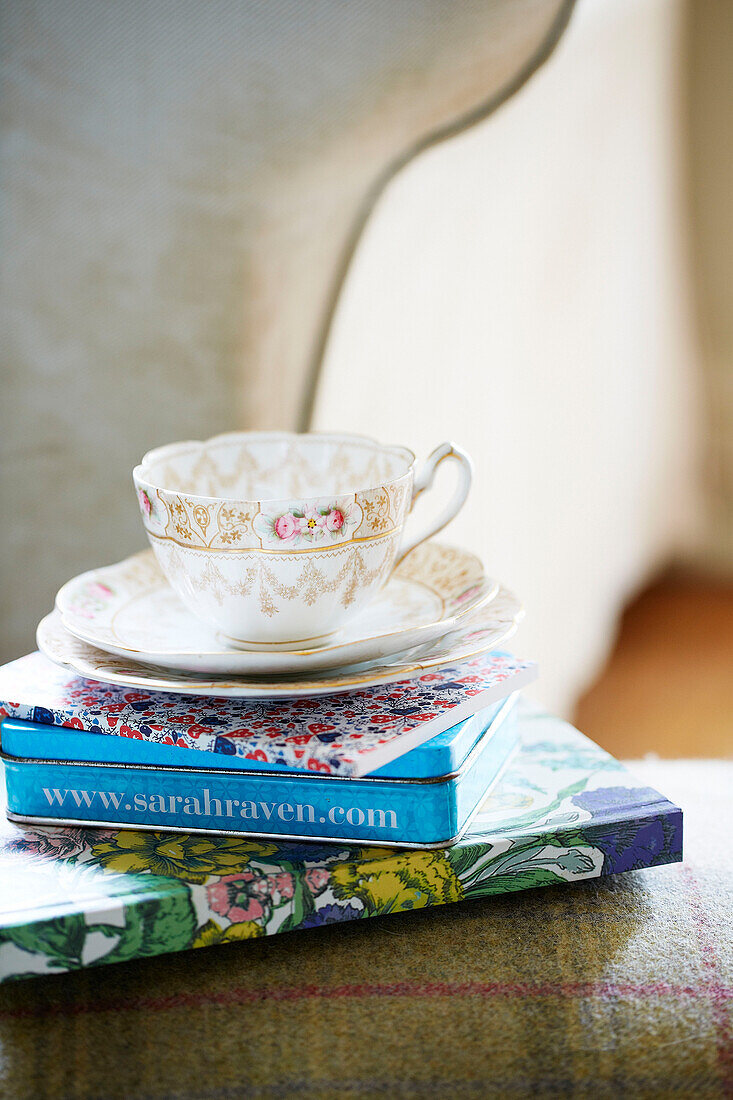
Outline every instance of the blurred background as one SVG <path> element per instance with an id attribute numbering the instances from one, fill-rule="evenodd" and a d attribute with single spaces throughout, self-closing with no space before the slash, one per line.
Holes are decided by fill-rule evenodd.
<path id="1" fill-rule="evenodd" d="M 527 615 L 515 646 L 542 666 L 535 694 L 617 755 L 730 755 L 733 751 L 733 100 L 733 6 L 724 0 L 377 0 L 248 3 L 186 0 L 8 0 L 0 14 L 3 371 L 2 446 L 2 659 L 33 649 L 35 627 L 68 577 L 144 547 L 129 471 L 148 447 L 240 427 L 349 429 L 408 444 L 422 457 L 444 438 L 454 438 L 476 458 L 475 489 L 446 538 L 473 548 L 526 601 Z"/>

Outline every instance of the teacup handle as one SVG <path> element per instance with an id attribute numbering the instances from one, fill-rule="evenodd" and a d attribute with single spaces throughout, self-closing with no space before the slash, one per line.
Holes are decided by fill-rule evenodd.
<path id="1" fill-rule="evenodd" d="M 414 480 L 410 511 L 419 496 L 432 485 L 437 468 L 444 460 L 453 459 L 459 466 L 459 483 L 451 499 L 426 531 L 400 547 L 395 564 L 399 564 L 415 547 L 441 530 L 451 521 L 464 504 L 471 486 L 473 469 L 472 461 L 466 452 L 452 442 L 444 442 L 431 453 Z"/>

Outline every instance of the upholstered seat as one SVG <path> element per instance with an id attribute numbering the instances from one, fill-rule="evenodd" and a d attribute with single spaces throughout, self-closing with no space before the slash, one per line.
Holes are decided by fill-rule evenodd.
<path id="1" fill-rule="evenodd" d="M 632 765 L 642 782 L 660 788 L 684 808 L 686 864 L 628 873 L 610 880 L 542 889 L 254 941 L 0 988 L 0 1093 L 16 1100 L 83 1100 L 107 1096 L 199 1098 L 258 1097 L 435 1097 L 551 1096 L 660 1098 L 729 1096 L 733 1082 L 733 955 L 730 932 L 733 880 L 730 846 L 733 763 L 683 761 Z"/>
<path id="2" fill-rule="evenodd" d="M 60 584 L 76 572 L 120 557 L 142 545 L 128 474 L 145 451 L 158 444 L 243 427 L 294 428 L 305 425 L 339 284 L 365 219 L 388 179 L 419 150 L 481 118 L 515 91 L 551 51 L 569 17 L 573 0 L 307 0 L 210 0 L 101 2 L 97 0 L 35 0 L 3 7 L 0 40 L 3 87 L 3 325 L 6 365 L 0 471 L 6 532 L 0 653 L 8 660 L 31 647 L 35 622 L 47 611 Z"/>

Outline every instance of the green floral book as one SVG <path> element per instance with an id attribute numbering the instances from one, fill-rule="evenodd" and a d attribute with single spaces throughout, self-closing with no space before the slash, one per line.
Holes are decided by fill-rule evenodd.
<path id="1" fill-rule="evenodd" d="M 624 767 L 568 725 L 523 704 L 520 750 L 482 805 L 468 834 L 455 846 L 426 852 L 319 844 L 255 842 L 230 837 L 71 827 L 20 827 L 2 819 L 0 829 L 0 980 L 23 978 L 324 925 L 551 884 L 572 882 L 633 869 L 676 862 L 682 859 L 682 811 L 652 789 L 637 785 Z"/>

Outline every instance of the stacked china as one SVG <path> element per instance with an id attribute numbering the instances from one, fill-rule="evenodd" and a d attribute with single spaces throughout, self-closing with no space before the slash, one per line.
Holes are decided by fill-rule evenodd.
<path id="1" fill-rule="evenodd" d="M 356 435 L 255 433 L 221 435 L 206 442 L 177 443 L 150 451 L 133 473 L 143 523 L 153 550 L 74 578 L 57 593 L 56 610 L 38 626 L 38 647 L 54 661 L 87 677 L 158 690 L 262 699 L 325 694 L 404 679 L 497 647 L 514 632 L 523 610 L 513 595 L 487 575 L 479 559 L 463 549 L 429 541 L 461 509 L 471 485 L 471 463 L 465 452 L 447 442 L 436 449 L 418 474 L 413 452 Z M 451 459 L 461 476 L 453 498 L 424 533 L 406 540 L 404 527 L 416 499 L 430 489 L 438 465 Z"/>
<path id="2" fill-rule="evenodd" d="M 8 772 L 11 816 L 23 821 L 73 820 L 84 823 L 341 841 L 377 841 L 406 846 L 438 846 L 460 836 L 516 744 L 511 717 L 516 690 L 534 676 L 534 666 L 497 651 L 516 629 L 523 608 L 471 552 L 432 540 L 465 503 L 472 477 L 470 458 L 454 444 L 439 445 L 418 472 L 412 451 L 358 436 L 337 434 L 232 433 L 209 440 L 171 444 L 148 452 L 132 475 L 150 550 L 74 578 L 58 592 L 55 610 L 38 625 L 38 650 L 11 669 L 13 699 L 27 693 L 29 715 L 55 729 L 52 737 L 18 729 L 18 758 Z M 418 535 L 406 529 L 415 500 L 430 491 L 438 465 L 451 461 L 459 476 L 451 500 Z M 74 817 L 47 792 L 64 789 L 75 798 Z"/>

